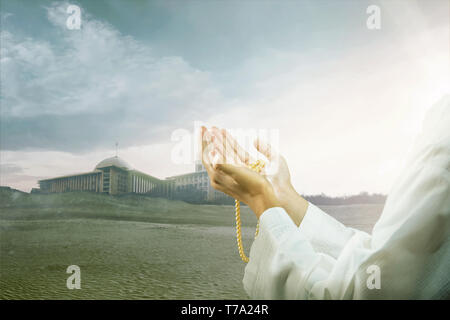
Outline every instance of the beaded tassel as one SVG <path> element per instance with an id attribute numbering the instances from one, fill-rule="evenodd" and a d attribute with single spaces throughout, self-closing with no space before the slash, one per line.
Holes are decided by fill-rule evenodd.
<path id="1" fill-rule="evenodd" d="M 249 258 L 245 255 L 242 242 L 241 220 L 240 215 L 240 201 L 236 199 L 235 200 L 235 206 L 236 228 L 236 233 L 237 243 L 239 254 L 243 262 L 247 263 L 249 262 Z M 257 161 L 249 166 L 250 169 L 260 174 L 265 165 L 265 163 L 259 160 L 257 160 Z M 258 234 L 259 230 L 259 219 L 258 221 L 255 233 L 255 239 Z"/>

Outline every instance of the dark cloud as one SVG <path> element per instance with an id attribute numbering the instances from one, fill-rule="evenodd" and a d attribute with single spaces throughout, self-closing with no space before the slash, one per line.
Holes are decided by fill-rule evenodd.
<path id="1" fill-rule="evenodd" d="M 2 30 L 1 119 L 1 142 L 4 150 L 36 149 L 70 151 L 90 150 L 96 147 L 109 146 L 118 139 L 123 145 L 146 144 L 169 139 L 171 130 L 208 114 L 211 105 L 218 105 L 221 99 L 219 91 L 213 86 L 208 73 L 194 69 L 180 57 L 155 57 L 150 47 L 121 34 L 109 24 L 98 21 L 84 14 L 80 31 L 67 30 L 65 26 L 65 5 L 58 4 L 48 8 L 48 19 L 61 34 L 54 42 L 33 38 L 19 36 L 7 29 Z M 14 14 L 7 19 L 19 19 Z"/>

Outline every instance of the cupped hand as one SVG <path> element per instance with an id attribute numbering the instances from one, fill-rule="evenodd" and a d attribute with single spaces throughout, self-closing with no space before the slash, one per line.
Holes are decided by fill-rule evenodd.
<path id="1" fill-rule="evenodd" d="M 309 203 L 297 193 L 291 183 L 291 178 L 286 159 L 279 154 L 268 144 L 258 139 L 253 143 L 260 155 L 264 156 L 265 167 L 261 173 L 266 182 L 270 182 L 271 190 L 276 198 L 277 203 L 286 210 L 296 225 L 300 224 L 306 212 Z M 212 146 L 216 164 L 232 165 L 249 171 L 248 166 L 256 161 L 246 150 L 241 147 L 234 137 L 225 130 L 214 127 L 208 133 L 210 134 L 213 142 Z"/>
<path id="2" fill-rule="evenodd" d="M 202 136 L 202 161 L 208 173 L 212 187 L 229 195 L 236 199 L 245 203 L 250 207 L 257 217 L 269 208 L 279 206 L 279 202 L 276 197 L 272 186 L 265 176 L 255 172 L 245 166 L 242 160 L 226 162 L 227 158 L 227 153 L 226 148 L 221 148 L 225 140 L 220 139 L 227 137 L 222 135 L 219 137 L 203 127 L 201 132 Z M 232 152 L 228 152 L 228 160 L 232 156 Z"/>

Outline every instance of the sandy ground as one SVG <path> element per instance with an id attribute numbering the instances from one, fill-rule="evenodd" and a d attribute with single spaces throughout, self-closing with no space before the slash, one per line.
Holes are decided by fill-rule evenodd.
<path id="1" fill-rule="evenodd" d="M 236 248 L 233 209 L 229 206 L 199 206 L 159 199 L 133 197 L 119 198 L 89 194 L 71 194 L 44 196 L 9 194 L 2 193 L 0 197 L 0 299 L 244 299 L 248 298 L 242 287 L 242 279 L 245 265 L 240 259 Z M 381 205 L 355 205 L 323 208 L 345 224 L 370 232 L 382 209 Z M 66 286 L 66 267 L 76 264 L 81 268 L 81 290 L 69 290 Z M 245 250 L 249 251 L 254 232 L 255 220 L 245 207 L 243 214 Z"/>

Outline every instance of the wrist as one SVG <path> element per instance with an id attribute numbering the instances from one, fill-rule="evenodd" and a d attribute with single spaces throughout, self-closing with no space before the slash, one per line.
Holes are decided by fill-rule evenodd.
<path id="1" fill-rule="evenodd" d="M 289 184 L 284 190 L 283 194 L 280 197 L 280 204 L 282 208 L 286 211 L 296 225 L 299 226 L 302 221 L 304 216 L 306 213 L 308 206 L 308 201 L 304 199 L 301 195 L 296 192 L 293 186 Z"/>
<path id="2" fill-rule="evenodd" d="M 289 204 L 292 200 L 293 199 L 297 197 L 298 195 L 291 183 L 290 182 L 288 183 L 284 183 L 282 188 L 276 188 L 278 189 L 276 193 L 278 197 L 280 204 L 280 206 L 284 208 L 285 210 L 289 205 Z"/>
<path id="3" fill-rule="evenodd" d="M 273 193 L 269 192 L 267 193 L 254 196 L 254 197 L 249 205 L 252 210 L 255 214 L 258 219 L 262 214 L 263 213 L 267 210 L 274 207 L 281 207 L 280 203 Z"/>

